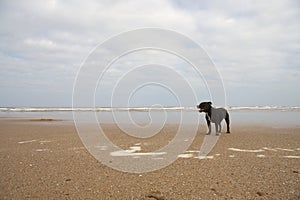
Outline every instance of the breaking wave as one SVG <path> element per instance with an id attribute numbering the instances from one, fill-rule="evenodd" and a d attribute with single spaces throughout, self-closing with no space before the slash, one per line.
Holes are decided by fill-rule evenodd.
<path id="1" fill-rule="evenodd" d="M 62 107 L 1 107 L 0 112 L 73 112 L 71 111 L 88 112 L 92 111 L 95 112 L 99 112 L 122 111 L 145 112 L 152 111 L 197 111 L 197 107 L 104 107 L 86 108 L 80 107 L 82 108 Z M 236 106 L 231 107 L 225 107 L 230 111 L 300 111 L 300 106 L 244 106 L 242 107 L 238 106 Z"/>

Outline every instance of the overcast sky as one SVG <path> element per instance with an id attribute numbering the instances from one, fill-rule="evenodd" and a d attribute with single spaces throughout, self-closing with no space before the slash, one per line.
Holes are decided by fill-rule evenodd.
<path id="1" fill-rule="evenodd" d="M 300 4 L 298 0 L 250 1 L 186 1 L 182 0 L 120 1 L 109 0 L 95 1 L 62 1 L 58 0 L 42 1 L 36 0 L 26 1 L 0 0 L 0 106 L 71 106 L 73 86 L 78 70 L 91 51 L 99 44 L 119 33 L 145 27 L 154 27 L 176 31 L 191 38 L 203 48 L 215 64 L 223 80 L 228 106 L 282 105 L 293 106 L 300 105 L 300 29 Z M 209 96 L 203 80 L 197 80 L 189 65 L 180 64 L 180 60 L 162 52 L 158 53 L 147 52 L 142 55 L 138 53 L 127 57 L 123 63 L 127 63 L 126 71 L 131 69 L 127 66 L 141 65 L 141 58 L 145 58 L 145 64 L 151 63 L 151 53 L 156 55 L 156 63 L 163 55 L 172 69 L 191 81 L 196 92 L 197 101 L 208 100 Z M 168 106 L 177 105 L 176 95 L 159 85 L 146 85 L 135 92 L 130 102 L 132 106 L 147 106 L 157 104 Z M 97 106 L 110 106 L 107 95 L 115 84 L 109 77 L 115 77 L 120 81 L 122 61 L 112 66 L 102 85 L 107 85 L 96 96 Z M 122 80 L 122 86 L 135 80 L 135 73 L 139 77 L 144 73 L 150 82 L 148 73 L 157 78 L 165 79 L 165 75 L 156 77 L 157 67 L 150 67 L 146 71 L 143 67 Z M 125 106 L 129 100 L 125 99 L 122 105 L 122 96 L 118 96 L 119 106 Z M 184 86 L 179 80 L 177 89 Z M 139 62 L 128 62 L 137 58 L 140 58 Z M 163 75 L 169 71 L 165 67 Z"/>

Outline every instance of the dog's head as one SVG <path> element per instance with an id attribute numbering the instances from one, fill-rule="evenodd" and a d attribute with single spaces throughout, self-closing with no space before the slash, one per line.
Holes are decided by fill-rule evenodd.
<path id="1" fill-rule="evenodd" d="M 211 108 L 212 102 L 201 102 L 198 106 L 197 104 L 197 108 L 199 109 L 199 112 L 209 112 Z"/>

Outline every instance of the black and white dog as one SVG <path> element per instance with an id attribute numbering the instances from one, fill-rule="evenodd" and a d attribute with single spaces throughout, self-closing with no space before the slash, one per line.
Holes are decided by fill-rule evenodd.
<path id="1" fill-rule="evenodd" d="M 206 119 L 208 128 L 208 132 L 207 134 L 208 136 L 211 132 L 211 122 L 216 124 L 215 125 L 216 131 L 216 135 L 220 135 L 219 134 L 221 131 L 221 123 L 223 119 L 225 119 L 227 126 L 227 132 L 225 133 L 230 133 L 230 129 L 229 125 L 230 125 L 229 115 L 226 109 L 222 108 L 215 108 L 211 106 L 212 104 L 212 102 L 201 102 L 197 107 L 199 110 L 199 112 L 205 112 L 206 114 Z"/>

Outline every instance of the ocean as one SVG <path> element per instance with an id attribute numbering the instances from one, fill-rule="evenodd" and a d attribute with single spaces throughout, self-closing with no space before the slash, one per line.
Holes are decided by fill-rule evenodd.
<path id="1" fill-rule="evenodd" d="M 200 124 L 205 123 L 204 114 L 198 112 L 196 107 L 133 107 L 111 108 L 107 107 L 95 108 L 89 108 L 53 107 L 43 107 L 45 108 L 37 107 L 0 107 L 0 116 L 2 120 L 9 119 L 59 119 L 68 122 L 73 122 L 75 116 L 77 120 L 81 120 L 89 122 L 91 115 L 89 114 L 93 113 L 99 123 L 117 123 L 130 124 L 135 123 L 142 126 L 153 124 L 159 124 L 163 123 L 168 124 L 179 124 L 183 121 L 186 123 L 193 123 L 197 120 L 199 120 Z M 300 107 L 278 106 L 257 106 L 253 107 L 226 107 L 230 114 L 230 120 L 232 125 L 256 124 L 257 125 L 270 125 L 273 127 L 300 127 Z"/>

